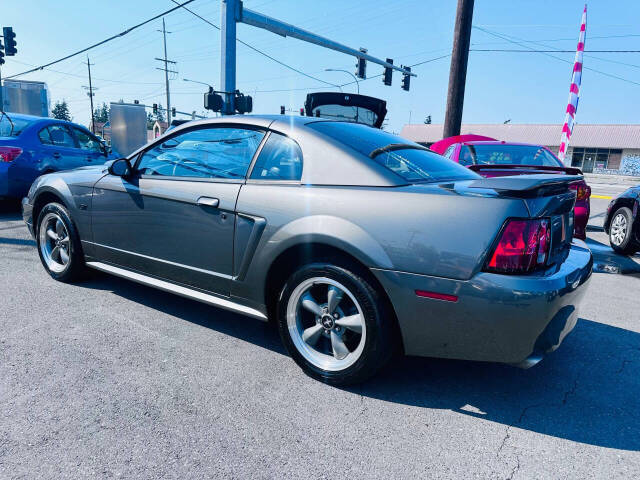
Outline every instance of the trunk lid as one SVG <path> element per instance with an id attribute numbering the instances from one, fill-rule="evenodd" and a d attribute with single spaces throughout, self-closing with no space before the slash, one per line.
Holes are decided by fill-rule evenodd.
<path id="1" fill-rule="evenodd" d="M 565 174 L 523 175 L 516 176 L 491 177 L 473 181 L 468 185 L 469 189 L 493 190 L 500 197 L 518 198 L 523 200 L 529 212 L 531 218 L 550 218 L 551 240 L 550 253 L 546 264 L 562 263 L 568 254 L 573 237 L 574 225 L 574 207 L 576 199 L 576 192 L 570 187 L 573 183 L 583 180 L 581 176 Z"/>

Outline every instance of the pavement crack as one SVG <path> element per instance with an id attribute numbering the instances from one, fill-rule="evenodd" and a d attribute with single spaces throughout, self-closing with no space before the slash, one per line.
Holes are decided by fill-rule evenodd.
<path id="1" fill-rule="evenodd" d="M 512 480 L 520 468 L 520 460 L 519 456 L 516 456 L 516 464 L 512 470 L 510 474 L 507 478 L 507 480 Z"/>

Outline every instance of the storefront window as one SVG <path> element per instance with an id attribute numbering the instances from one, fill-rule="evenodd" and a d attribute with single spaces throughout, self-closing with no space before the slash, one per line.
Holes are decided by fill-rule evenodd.
<path id="1" fill-rule="evenodd" d="M 572 153 L 571 165 L 581 169 L 586 173 L 592 172 L 594 168 L 603 169 L 611 168 L 615 169 L 619 168 L 620 160 L 622 151 L 618 149 L 588 148 L 573 148 Z"/>

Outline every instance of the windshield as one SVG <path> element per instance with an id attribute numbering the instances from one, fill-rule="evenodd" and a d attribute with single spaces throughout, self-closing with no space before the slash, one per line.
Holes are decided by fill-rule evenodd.
<path id="1" fill-rule="evenodd" d="M 398 175 L 409 183 L 478 179 L 480 176 L 464 167 L 401 137 L 363 125 L 353 123 L 333 122 L 316 122 L 309 124 L 309 127 L 368 157 L 373 156 L 370 161 L 378 163 Z M 402 148 L 402 144 L 406 144 L 407 148 Z M 383 147 L 393 147 L 387 149 Z"/>
<path id="2" fill-rule="evenodd" d="M 540 146 L 526 145 L 512 145 L 500 144 L 498 145 L 463 145 L 461 149 L 459 158 L 461 164 L 466 165 L 472 164 L 483 165 L 518 165 L 551 166 L 556 167 L 564 165 L 549 151 L 545 148 Z"/>
<path id="3" fill-rule="evenodd" d="M 26 127 L 32 123 L 32 120 L 30 120 L 19 118 L 11 118 L 6 114 L 0 114 L 0 137 L 16 137 L 21 134 Z"/>

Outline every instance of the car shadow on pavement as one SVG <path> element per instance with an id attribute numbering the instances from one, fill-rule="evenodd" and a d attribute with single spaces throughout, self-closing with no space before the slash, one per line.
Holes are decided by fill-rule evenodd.
<path id="1" fill-rule="evenodd" d="M 640 363 L 640 334 L 627 330 L 580 318 L 574 331 L 567 337 L 559 350 L 550 354 L 539 364 L 526 371 L 507 365 L 426 358 L 408 357 L 396 359 L 377 376 L 364 384 L 344 389 L 355 394 L 383 401 L 423 408 L 445 409 L 505 425 L 505 437 L 513 427 L 583 443 L 626 450 L 640 450 L 640 375 L 636 374 Z M 283 355 L 287 354 L 275 329 L 269 324 L 172 295 L 132 282 L 96 272 L 81 286 L 111 291 L 120 296 L 190 322 L 231 336 Z"/>
<path id="2" fill-rule="evenodd" d="M 573 441 L 610 448 L 635 451 L 640 450 L 640 349 L 640 334 L 635 332 L 587 320 L 580 319 L 575 329 L 565 340 L 559 350 L 548 355 L 542 362 L 526 371 L 507 365 L 409 357 L 396 360 L 377 377 L 352 391 L 367 397 L 424 408 L 446 409 L 505 425 L 505 439 L 512 428 L 527 430 Z"/>
<path id="3" fill-rule="evenodd" d="M 593 273 L 607 273 L 620 274 L 634 276 L 640 276 L 640 258 L 636 256 L 627 256 L 616 253 L 610 246 L 593 239 L 589 238 L 586 243 L 592 253 L 594 261 Z"/>
<path id="4" fill-rule="evenodd" d="M 87 280 L 78 285 L 82 287 L 110 291 L 119 296 L 197 325 L 205 327 L 273 351 L 280 354 L 286 355 L 286 351 L 280 340 L 277 330 L 268 323 L 192 300 L 164 292 L 160 290 L 96 271 L 89 271 Z"/>

